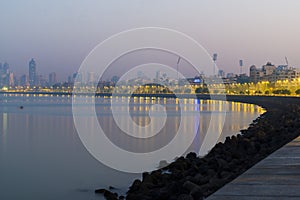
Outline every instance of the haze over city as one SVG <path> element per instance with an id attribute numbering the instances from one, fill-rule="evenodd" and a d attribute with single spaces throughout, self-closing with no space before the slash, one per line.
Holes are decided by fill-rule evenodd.
<path id="1" fill-rule="evenodd" d="M 46 2 L 37 0 L 19 1 L 2 0 L 0 4 L 1 9 L 0 16 L 1 33 L 0 42 L 0 63 L 8 62 L 17 76 L 28 73 L 28 63 L 32 57 L 36 59 L 38 74 L 48 74 L 52 72 L 56 72 L 59 80 L 66 80 L 68 76 L 76 71 L 83 60 L 94 47 L 102 41 L 112 35 L 131 28 L 150 26 L 170 28 L 184 33 L 192 37 L 205 47 L 211 55 L 216 52 L 218 53 L 218 67 L 228 72 L 239 73 L 239 60 L 244 59 L 245 72 L 249 72 L 249 67 L 254 64 L 260 66 L 270 61 L 277 65 L 285 64 L 285 56 L 288 56 L 290 66 L 300 67 L 300 30 L 299 26 L 300 22 L 300 2 L 296 0 L 248 0 L 242 1 L 234 0 L 220 1 L 216 0 L 192 1 L 177 1 L 172 0 L 162 1 L 140 1 L 136 0 L 124 1 L 107 1 L 89 0 L 85 1 L 73 0 L 60 1 L 56 0 Z M 176 58 L 172 64 L 176 64 Z"/>
<path id="2" fill-rule="evenodd" d="M 126 200 L 184 200 L 246 199 L 250 200 L 265 199 L 284 200 L 299 199 L 300 195 L 300 29 L 300 0 L 74 0 L 0 0 L 0 200 L 58 200 Z"/>

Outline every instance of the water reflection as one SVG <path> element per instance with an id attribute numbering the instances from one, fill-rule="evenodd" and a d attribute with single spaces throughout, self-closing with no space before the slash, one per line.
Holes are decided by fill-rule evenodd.
<path id="1" fill-rule="evenodd" d="M 0 141 L 2 141 L 2 143 L 0 143 L 4 153 L 5 152 L 6 152 L 7 141 L 7 137 L 8 131 L 7 132 L 8 124 L 8 115 L 7 113 L 3 113 L 2 115 L 2 119 L 0 117 L 0 120 L 2 120 L 2 128 L 0 135 L 1 136 Z"/>
<path id="2" fill-rule="evenodd" d="M 103 165 L 93 158 L 86 150 L 79 139 L 75 129 L 72 116 L 71 101 L 70 97 L 52 96 L 33 97 L 33 96 L 20 95 L 14 96 L 1 97 L 0 116 L 0 138 L 0 189 L 0 199 L 71 199 L 75 200 L 88 199 L 99 199 L 99 196 L 95 196 L 92 190 L 86 193 L 77 193 L 78 189 L 105 187 L 113 185 L 126 191 L 132 181 L 141 176 L 137 174 L 128 174 L 115 171 Z M 118 97 L 119 105 L 118 109 L 124 125 L 128 125 L 128 119 L 125 114 L 129 108 L 131 118 L 138 126 L 134 131 L 141 135 L 146 134 L 139 131 L 150 123 L 158 124 L 162 117 L 155 113 L 155 104 L 165 107 L 168 114 L 166 125 L 159 131 L 160 138 L 151 137 L 146 140 L 135 140 L 122 136 L 111 114 L 111 98 L 103 97 L 96 97 L 91 100 L 96 103 L 97 118 L 100 124 L 112 141 L 121 143 L 130 150 L 150 151 L 157 147 L 165 145 L 171 140 L 181 124 L 184 134 L 193 136 L 195 139 L 188 151 L 198 151 L 212 116 L 221 121 L 223 111 L 226 110 L 226 119 L 219 142 L 224 140 L 226 136 L 234 134 L 247 127 L 264 109 L 253 105 L 231 102 L 225 102 L 205 100 L 185 99 L 178 100 L 163 98 Z M 212 131 L 219 132 L 221 127 L 220 122 L 212 125 Z M 153 160 L 153 169 L 158 166 L 159 160 Z M 126 108 L 122 106 L 121 102 L 129 102 L 130 106 Z M 156 126 L 153 126 L 149 133 L 153 132 Z M 90 102 L 90 98 L 86 98 L 84 102 Z M 24 105 L 24 109 L 19 109 L 20 105 Z M 153 112 L 151 119 L 148 112 Z M 183 144 L 177 142 L 178 147 Z M 183 111 L 182 115 L 177 113 Z M 87 118 L 92 116 L 83 116 Z"/>
<path id="3" fill-rule="evenodd" d="M 167 118 L 166 123 L 162 129 L 157 133 L 160 137 L 150 137 L 146 140 L 131 137 L 125 133 L 119 128 L 111 114 L 110 103 L 106 104 L 102 101 L 100 102 L 96 100 L 96 108 L 98 120 L 103 130 L 109 139 L 118 146 L 128 151 L 135 152 L 151 152 L 168 144 L 177 133 L 180 125 L 182 125 L 182 129 L 185 134 L 190 134 L 195 135 L 196 139 L 188 150 L 199 152 L 199 148 L 202 144 L 205 133 L 212 134 L 220 141 L 223 141 L 225 137 L 237 132 L 242 128 L 246 128 L 250 122 L 260 114 L 265 111 L 261 108 L 254 105 L 235 102 L 227 102 L 210 100 L 188 99 L 145 98 L 133 98 L 127 97 L 116 99 L 114 106 L 118 106 L 118 114 L 121 119 L 120 122 L 122 126 L 126 126 L 129 130 L 129 124 L 133 121 L 137 125 L 133 130 L 139 137 L 146 134 L 153 135 L 153 127 L 157 126 L 161 120 L 161 116 L 154 113 L 152 120 L 149 116 L 149 112 L 154 111 L 153 105 L 159 104 L 164 107 L 167 113 Z M 153 122 L 152 129 L 145 133 L 143 128 Z M 129 102 L 129 108 L 123 105 L 124 102 Z M 130 113 L 130 118 L 125 114 L 128 112 L 128 108 Z M 223 119 L 226 114 L 224 128 L 223 125 Z M 212 125 L 208 131 L 210 122 Z M 200 113 L 200 115 L 195 115 L 195 113 Z"/>
<path id="4" fill-rule="evenodd" d="M 3 137 L 6 137 L 7 133 L 7 124 L 8 122 L 7 117 L 7 113 L 3 113 L 2 118 L 3 123 L 2 124 L 3 128 L 2 129 Z"/>

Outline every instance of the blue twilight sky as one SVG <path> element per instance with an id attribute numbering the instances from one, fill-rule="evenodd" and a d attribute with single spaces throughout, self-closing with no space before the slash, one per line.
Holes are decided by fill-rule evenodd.
<path id="1" fill-rule="evenodd" d="M 284 56 L 288 57 L 290 64 L 300 68 L 300 1 L 295 0 L 173 0 L 60 0 L 0 0 L 0 62 L 8 62 L 17 75 L 27 73 L 29 60 L 33 57 L 37 60 L 39 74 L 47 74 L 55 70 L 62 81 L 69 75 L 76 71 L 87 54 L 100 42 L 112 35 L 127 29 L 146 26 L 156 26 L 174 29 L 190 35 L 207 49 L 210 54 L 217 52 L 219 56 L 217 63 L 219 67 L 227 72 L 239 72 L 238 60 L 243 59 L 248 71 L 248 67 L 253 64 L 260 66 L 268 61 L 278 64 L 285 64 Z"/>

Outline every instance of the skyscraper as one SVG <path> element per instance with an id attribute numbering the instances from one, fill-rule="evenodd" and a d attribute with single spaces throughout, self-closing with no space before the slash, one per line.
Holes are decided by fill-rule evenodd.
<path id="1" fill-rule="evenodd" d="M 2 69 L 4 74 L 8 74 L 9 72 L 9 64 L 5 62 Z"/>
<path id="2" fill-rule="evenodd" d="M 36 71 L 36 63 L 33 58 L 32 58 L 30 62 L 29 63 L 29 83 L 30 87 L 31 87 L 35 86 L 36 82 L 36 74 L 37 76 Z"/>
<path id="3" fill-rule="evenodd" d="M 24 76 L 23 74 L 20 78 L 20 85 L 24 87 L 28 86 L 28 76 L 24 74 Z"/>
<path id="4" fill-rule="evenodd" d="M 0 67 L 1 67 L 0 70 L 0 87 L 6 86 L 7 88 L 9 85 L 9 64 L 5 62 L 2 67 L 2 64 Z"/>
<path id="5" fill-rule="evenodd" d="M 88 84 L 92 85 L 93 84 L 95 83 L 95 76 L 94 72 L 88 72 Z"/>
<path id="6" fill-rule="evenodd" d="M 57 83 L 56 73 L 54 72 L 53 72 L 49 74 L 49 80 L 48 81 L 50 86 L 52 86 Z"/>

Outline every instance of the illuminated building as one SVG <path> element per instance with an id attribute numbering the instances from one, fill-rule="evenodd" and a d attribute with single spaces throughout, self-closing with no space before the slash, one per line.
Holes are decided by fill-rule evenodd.
<path id="1" fill-rule="evenodd" d="M 250 67 L 250 81 L 256 83 L 262 81 L 277 82 L 275 81 L 282 80 L 288 80 L 290 81 L 295 79 L 299 77 L 300 76 L 300 72 L 294 68 L 293 67 L 289 67 L 286 65 L 281 65 L 277 67 L 269 62 L 267 64 L 262 66 L 262 68 L 256 68 L 256 66 L 254 65 Z"/>

